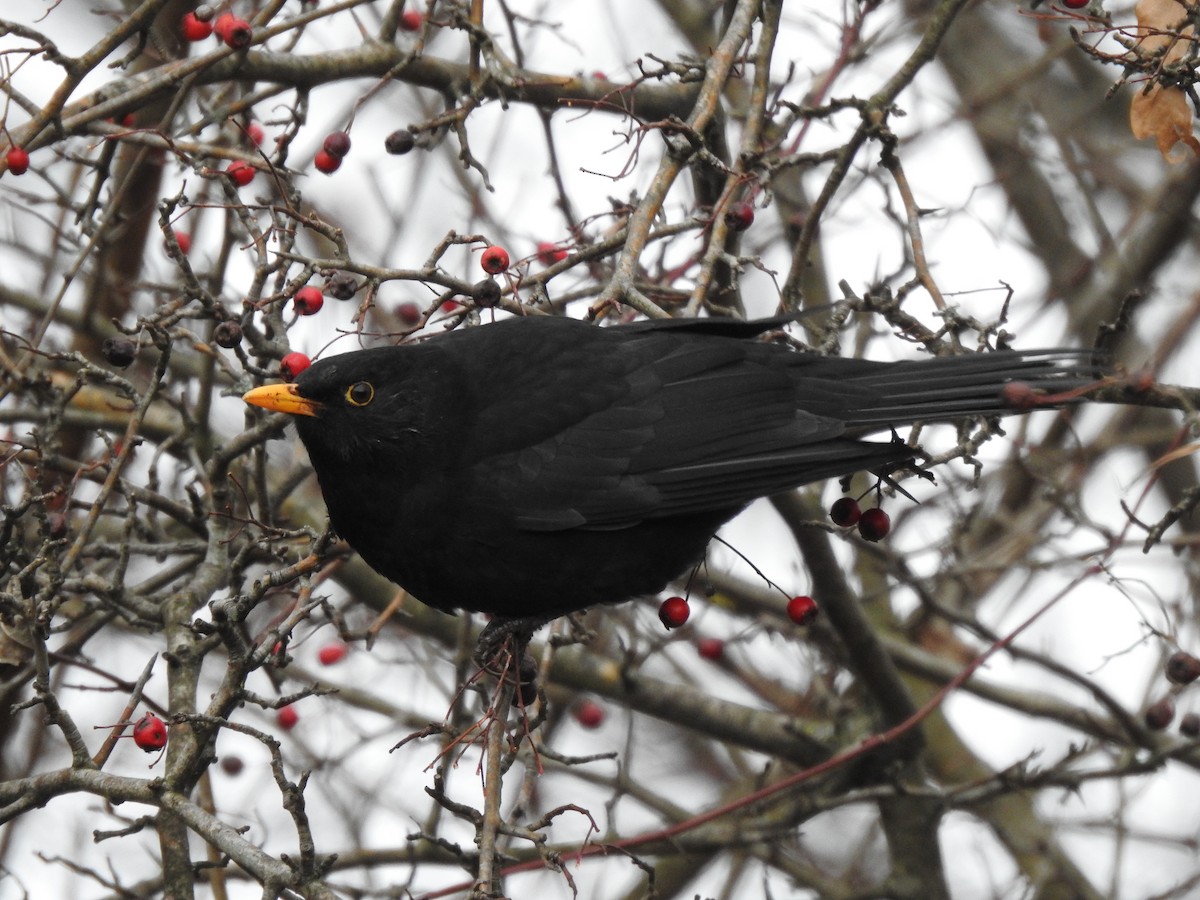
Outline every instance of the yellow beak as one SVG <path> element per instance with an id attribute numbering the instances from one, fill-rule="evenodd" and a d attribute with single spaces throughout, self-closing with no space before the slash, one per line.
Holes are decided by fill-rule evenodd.
<path id="1" fill-rule="evenodd" d="M 294 415 L 317 416 L 320 404 L 302 397 L 298 392 L 294 384 L 284 383 L 257 387 L 244 394 L 242 399 L 247 403 L 261 407 L 265 409 Z"/>

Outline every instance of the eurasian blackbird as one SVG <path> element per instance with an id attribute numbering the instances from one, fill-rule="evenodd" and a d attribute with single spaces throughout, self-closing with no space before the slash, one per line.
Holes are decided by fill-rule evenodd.
<path id="1" fill-rule="evenodd" d="M 859 436 L 914 422 L 1022 412 L 1001 395 L 1004 384 L 1019 380 L 1034 390 L 1065 392 L 1095 380 L 1091 353 L 1071 350 L 1001 351 L 896 363 L 822 357 L 756 338 L 780 321 L 668 320 L 604 327 L 565 318 L 538 315 L 460 330 L 419 343 L 354 351 L 317 361 L 293 383 L 259 387 L 245 394 L 245 402 L 291 414 L 316 472 L 333 527 L 372 567 L 436 609 L 485 611 L 506 619 L 552 616 L 655 591 L 702 559 L 711 536 L 753 499 L 820 479 L 899 465 L 914 456 L 913 448 L 894 440 L 865 441 Z"/>

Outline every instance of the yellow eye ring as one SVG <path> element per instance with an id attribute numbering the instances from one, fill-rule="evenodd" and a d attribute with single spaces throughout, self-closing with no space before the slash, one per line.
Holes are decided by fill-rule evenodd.
<path id="1" fill-rule="evenodd" d="M 369 404 L 373 399 L 375 391 L 372 385 L 368 382 L 363 381 L 354 384 L 347 388 L 345 395 L 346 399 L 352 406 L 363 407 Z"/>

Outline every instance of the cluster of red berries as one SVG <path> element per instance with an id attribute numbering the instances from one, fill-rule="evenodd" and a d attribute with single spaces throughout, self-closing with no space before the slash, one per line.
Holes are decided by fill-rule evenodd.
<path id="1" fill-rule="evenodd" d="M 206 5 L 202 5 L 194 11 L 186 13 L 181 19 L 181 35 L 186 41 L 193 42 L 204 40 L 215 33 L 220 40 L 232 49 L 244 49 L 253 41 L 253 29 L 249 22 L 229 12 L 222 13 L 214 19 L 214 11 Z"/>
<path id="2" fill-rule="evenodd" d="M 340 168 L 343 160 L 351 148 L 351 140 L 349 134 L 344 131 L 328 133 L 323 142 L 322 149 L 314 156 L 314 167 L 325 174 L 331 174 Z"/>
<path id="3" fill-rule="evenodd" d="M 860 536 L 867 541 L 878 542 L 890 533 L 890 518 L 882 508 L 878 507 L 862 510 L 856 500 L 850 497 L 843 497 L 833 503 L 829 511 L 831 521 L 840 527 L 852 527 L 857 526 Z"/>

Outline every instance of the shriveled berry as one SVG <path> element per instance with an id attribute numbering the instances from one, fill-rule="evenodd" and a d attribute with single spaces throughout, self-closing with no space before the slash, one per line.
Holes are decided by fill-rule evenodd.
<path id="1" fill-rule="evenodd" d="M 568 251 L 550 242 L 540 242 L 537 246 L 537 257 L 539 262 L 545 266 L 549 266 L 566 258 L 568 254 Z"/>
<path id="2" fill-rule="evenodd" d="M 132 734 L 135 744 L 145 752 L 156 752 L 160 750 L 166 745 L 168 734 L 167 728 L 161 719 L 151 713 L 147 713 L 134 724 Z"/>
<path id="3" fill-rule="evenodd" d="M 243 771 L 244 767 L 244 763 L 241 758 L 235 755 L 221 756 L 220 765 L 225 774 L 235 777 Z"/>
<path id="4" fill-rule="evenodd" d="M 253 36 L 252 26 L 247 21 L 227 12 L 218 16 L 213 24 L 213 30 L 226 45 L 234 49 L 242 49 L 248 46 L 252 42 Z"/>
<path id="5" fill-rule="evenodd" d="M 1179 731 L 1186 736 L 1194 738 L 1200 736 L 1200 715 L 1194 712 L 1189 712 L 1181 718 L 1179 726 Z"/>
<path id="6" fill-rule="evenodd" d="M 349 152 L 351 148 L 351 139 L 348 133 L 343 131 L 333 132 L 326 136 L 323 142 L 323 147 L 324 151 L 332 156 L 340 158 L 345 157 Z"/>
<path id="7" fill-rule="evenodd" d="M 672 596 L 663 601 L 660 606 L 658 614 L 661 622 L 669 630 L 678 628 L 685 624 L 690 615 L 690 608 L 686 599 L 680 596 Z"/>
<path id="8" fill-rule="evenodd" d="M 399 23 L 401 30 L 408 32 L 415 32 L 420 30 L 424 21 L 424 17 L 422 13 L 416 10 L 405 10 L 401 15 Z"/>
<path id="9" fill-rule="evenodd" d="M 102 342 L 101 352 L 108 363 L 119 368 L 124 368 L 132 364 L 136 356 L 137 346 L 132 340 L 122 337 L 109 337 Z"/>
<path id="10" fill-rule="evenodd" d="M 321 664 L 327 666 L 335 664 L 345 658 L 348 652 L 348 648 L 346 644 L 340 641 L 335 641 L 321 647 L 318 653 L 318 659 Z"/>
<path id="11" fill-rule="evenodd" d="M 280 366 L 281 375 L 289 380 L 294 380 L 302 372 L 311 365 L 311 361 L 309 357 L 302 353 L 293 351 L 287 354 L 281 359 Z"/>
<path id="12" fill-rule="evenodd" d="M 708 637 L 699 639 L 696 644 L 698 654 L 703 658 L 712 661 L 720 661 L 723 657 L 725 644 L 721 639 Z"/>
<path id="13" fill-rule="evenodd" d="M 315 154 L 314 161 L 314 167 L 319 171 L 325 174 L 331 174 L 337 170 L 342 165 L 342 158 L 331 154 L 322 149 Z"/>
<path id="14" fill-rule="evenodd" d="M 181 32 L 183 39 L 190 42 L 195 42 L 207 39 L 214 32 L 211 23 L 198 19 L 194 12 L 188 12 L 182 17 Z"/>
<path id="15" fill-rule="evenodd" d="M 1144 715 L 1144 721 L 1147 727 L 1152 730 L 1161 730 L 1167 727 L 1174 718 L 1175 708 L 1173 701 L 1169 698 L 1164 698 L 1149 706 Z"/>
<path id="16" fill-rule="evenodd" d="M 298 713 L 292 704 L 288 704 L 276 711 L 276 720 L 279 726 L 285 730 L 290 731 L 298 723 L 299 719 Z"/>
<path id="17" fill-rule="evenodd" d="M 407 301 L 399 305 L 396 309 L 396 314 L 403 324 L 411 326 L 417 324 L 421 321 L 422 313 L 420 305 L 412 301 Z"/>
<path id="18" fill-rule="evenodd" d="M 354 275 L 348 272 L 337 272 L 326 281 L 324 288 L 325 293 L 340 301 L 352 300 L 358 289 L 358 284 Z"/>
<path id="19" fill-rule="evenodd" d="M 1177 684 L 1188 684 L 1200 677 L 1200 660 L 1185 651 L 1177 651 L 1168 658 L 1165 668 L 1165 673 L 1168 680 Z"/>
<path id="20" fill-rule="evenodd" d="M 883 539 L 890 531 L 890 518 L 886 512 L 878 507 L 862 511 L 858 524 L 859 535 L 867 541 L 876 542 Z"/>
<path id="21" fill-rule="evenodd" d="M 499 304 L 501 297 L 501 288 L 494 278 L 489 277 L 475 284 L 472 288 L 472 299 L 479 307 L 492 308 Z"/>
<path id="22" fill-rule="evenodd" d="M 746 201 L 738 201 L 731 205 L 725 212 L 725 220 L 728 227 L 735 231 L 743 231 L 749 228 L 753 223 L 755 215 L 753 205 Z"/>
<path id="23" fill-rule="evenodd" d="M 582 726 L 588 729 L 594 729 L 602 725 L 605 718 L 604 709 L 594 701 L 585 699 L 577 704 L 573 710 L 574 719 Z"/>
<path id="24" fill-rule="evenodd" d="M 9 149 L 6 154 L 6 163 L 9 172 L 16 176 L 21 175 L 28 171 L 30 161 L 30 157 L 28 152 L 22 148 L 14 146 Z"/>
<path id="25" fill-rule="evenodd" d="M 237 186 L 243 187 L 249 184 L 254 178 L 257 173 L 253 165 L 244 160 L 235 160 L 228 165 L 225 170 L 226 174 L 234 181 Z"/>
<path id="26" fill-rule="evenodd" d="M 398 129 L 388 135 L 385 139 L 385 149 L 388 154 L 395 155 L 404 155 L 411 151 L 415 145 L 415 139 L 412 133 L 406 129 Z"/>
<path id="27" fill-rule="evenodd" d="M 808 625 L 815 619 L 819 611 L 817 604 L 809 595 L 799 595 L 791 598 L 787 605 L 787 615 L 795 623 L 801 625 Z"/>
<path id="28" fill-rule="evenodd" d="M 315 314 L 322 308 L 324 299 L 320 290 L 313 286 L 306 286 L 299 289 L 293 297 L 293 307 L 298 315 L 307 316 Z"/>
<path id="29" fill-rule="evenodd" d="M 509 268 L 510 262 L 509 255 L 504 248 L 497 246 L 489 246 L 481 253 L 480 264 L 484 271 L 493 275 L 503 272 Z"/>
<path id="30" fill-rule="evenodd" d="M 231 349 L 241 343 L 243 333 L 240 324 L 234 321 L 227 320 L 219 323 L 215 326 L 213 333 L 213 340 L 217 345 L 226 349 Z"/>
<path id="31" fill-rule="evenodd" d="M 851 527 L 857 524 L 861 518 L 862 512 L 857 501 L 851 497 L 841 497 L 830 506 L 829 516 L 832 522 L 841 527 Z"/>

